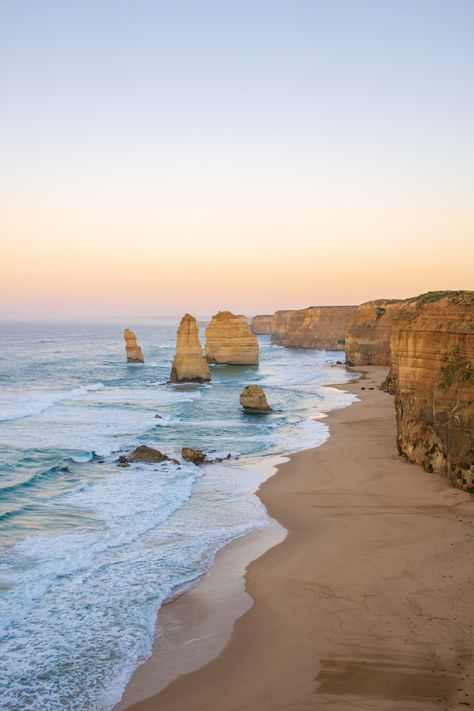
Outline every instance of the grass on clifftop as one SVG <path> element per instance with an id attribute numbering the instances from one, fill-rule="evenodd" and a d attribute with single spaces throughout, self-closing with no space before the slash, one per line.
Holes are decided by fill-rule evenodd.
<path id="1" fill-rule="evenodd" d="M 448 298 L 449 302 L 453 304 L 463 305 L 467 306 L 474 305 L 474 292 L 461 290 L 451 291 L 445 290 L 447 291 L 435 291 L 427 292 L 418 296 L 413 299 L 416 303 L 416 308 L 419 309 L 428 304 L 435 302 L 444 298 Z"/>

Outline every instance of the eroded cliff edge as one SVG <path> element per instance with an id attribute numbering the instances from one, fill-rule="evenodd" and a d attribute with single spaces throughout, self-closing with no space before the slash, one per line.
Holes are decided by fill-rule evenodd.
<path id="1" fill-rule="evenodd" d="M 394 392 L 397 424 L 397 444 L 399 452 L 410 461 L 422 465 L 426 470 L 444 474 L 455 485 L 474 494 L 474 292 L 469 291 L 453 292 L 431 292 L 405 302 L 393 321 L 391 341 L 392 365 L 387 389 Z"/>
<path id="2" fill-rule="evenodd" d="M 264 314 L 266 315 L 257 315 L 252 318 L 250 326 L 253 333 L 257 335 L 270 335 L 272 332 L 273 315 Z"/>
<path id="3" fill-rule="evenodd" d="M 356 308 L 353 321 L 347 332 L 345 346 L 347 365 L 390 365 L 390 344 L 393 321 L 404 304 L 403 300 L 389 300 L 379 299 L 364 303 Z"/>
<path id="4" fill-rule="evenodd" d="M 356 306 L 314 306 L 298 310 L 278 311 L 274 314 L 272 324 L 272 342 L 288 347 L 336 350 L 344 350 L 346 333 L 354 317 Z"/>

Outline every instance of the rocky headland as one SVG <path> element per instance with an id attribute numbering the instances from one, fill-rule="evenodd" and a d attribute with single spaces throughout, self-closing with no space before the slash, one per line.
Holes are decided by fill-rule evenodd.
<path id="1" fill-rule="evenodd" d="M 171 382 L 205 382 L 210 381 L 211 376 L 207 362 L 202 352 L 202 348 L 199 337 L 199 331 L 197 322 L 194 317 L 187 313 L 182 318 L 177 332 L 176 349 L 176 354 L 173 360 L 170 378 Z"/>
<path id="2" fill-rule="evenodd" d="M 344 350 L 346 333 L 354 317 L 356 306 L 314 306 L 298 310 L 282 310 L 275 312 L 272 321 L 272 342 L 288 347 L 297 348 L 326 349 L 331 350 Z"/>
<path id="3" fill-rule="evenodd" d="M 143 352 L 140 346 L 138 345 L 136 336 L 134 332 L 129 329 L 125 329 L 124 332 L 125 348 L 127 360 L 128 363 L 143 363 L 144 359 Z"/>
<path id="4" fill-rule="evenodd" d="M 457 292 L 431 292 L 406 301 L 394 319 L 391 340 L 392 367 L 384 388 L 395 394 L 398 451 L 408 460 L 421 465 L 428 471 L 441 473 L 459 487 L 474 493 L 474 292 L 461 291 Z"/>
<path id="5" fill-rule="evenodd" d="M 206 330 L 206 337 L 205 354 L 209 363 L 240 365 L 257 365 L 259 360 L 259 349 L 257 337 L 251 332 L 248 322 L 228 311 L 220 311 L 213 317 Z"/>
<path id="6" fill-rule="evenodd" d="M 257 335 L 271 335 L 272 331 L 273 315 L 255 315 L 251 320 L 250 326 L 253 333 Z"/>
<path id="7" fill-rule="evenodd" d="M 356 308 L 353 321 L 347 331 L 345 343 L 346 361 L 348 365 L 390 365 L 390 343 L 393 321 L 403 305 L 403 300 L 389 300 L 379 299 L 364 303 Z"/>

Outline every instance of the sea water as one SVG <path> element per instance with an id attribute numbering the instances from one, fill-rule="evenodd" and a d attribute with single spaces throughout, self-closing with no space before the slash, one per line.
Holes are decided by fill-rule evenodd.
<path id="1" fill-rule="evenodd" d="M 190 584 L 205 572 L 219 548 L 267 523 L 267 512 L 255 494 L 256 480 L 253 465 L 262 457 L 289 453 L 321 444 L 328 436 L 328 427 L 317 416 L 352 402 L 352 396 L 324 385 L 347 381 L 345 369 L 333 366 L 342 357 L 338 352 L 290 350 L 271 344 L 268 336 L 260 336 L 260 366 L 211 366 L 211 384 L 169 384 L 168 380 L 175 344 L 176 323 L 160 322 L 135 324 L 2 324 L 0 328 L 0 705 L 1 711 L 108 711 L 117 703 L 132 672 L 151 652 L 159 608 L 174 590 Z M 263 416 L 247 415 L 239 407 L 239 393 L 249 382 L 263 385 L 275 413 Z M 158 448 L 181 463 L 137 464 L 120 469 L 116 458 L 142 443 Z M 122 326 L 135 327 L 147 361 L 143 366 L 125 364 Z M 198 467 L 180 460 L 182 446 L 202 448 L 210 458 L 232 455 L 229 461 Z"/>

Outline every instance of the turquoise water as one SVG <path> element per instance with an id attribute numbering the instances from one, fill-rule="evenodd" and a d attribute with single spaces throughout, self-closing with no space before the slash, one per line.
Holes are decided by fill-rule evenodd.
<path id="1" fill-rule="evenodd" d="M 270 344 L 268 337 L 260 337 L 260 367 L 211 366 L 212 384 L 172 385 L 167 383 L 175 342 L 175 325 L 168 323 L 123 324 L 135 328 L 147 360 L 143 366 L 124 363 L 122 324 L 78 324 L 1 325 L 0 330 L 0 643 L 0 708 L 6 711 L 109 710 L 119 699 L 124 687 L 137 665 L 150 654 L 158 609 L 175 588 L 191 583 L 207 569 L 219 547 L 267 523 L 266 511 L 254 493 L 256 481 L 253 465 L 263 456 L 286 453 L 321 444 L 328 435 L 325 423 L 312 417 L 352 402 L 352 396 L 323 385 L 348 379 L 342 368 L 331 367 L 342 355 L 336 352 L 289 350 Z M 136 464 L 125 470 L 116 466 L 116 457 L 143 442 L 178 458 L 183 445 L 204 449 L 210 457 L 231 454 L 231 461 L 199 468 L 187 463 L 158 465 Z M 254 382 L 263 384 L 275 413 L 262 417 L 243 414 L 237 400 L 244 385 Z"/>

